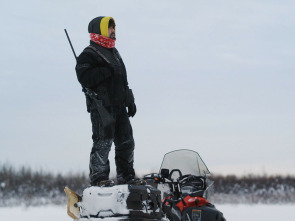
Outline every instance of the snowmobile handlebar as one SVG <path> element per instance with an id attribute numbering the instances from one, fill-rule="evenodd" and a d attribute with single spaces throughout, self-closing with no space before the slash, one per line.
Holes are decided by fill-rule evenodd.
<path id="1" fill-rule="evenodd" d="M 155 182 L 156 183 L 163 183 L 164 180 L 162 179 L 164 179 L 161 175 L 161 174 L 156 173 L 153 173 L 145 175 L 143 179 L 146 180 L 151 180 Z"/>
<path id="2" fill-rule="evenodd" d="M 189 174 L 183 175 L 182 174 L 180 170 L 176 169 L 172 170 L 168 177 L 166 177 L 161 174 L 157 173 L 153 173 L 145 175 L 143 179 L 146 180 L 152 180 L 156 182 L 157 183 L 176 183 L 183 184 L 183 183 L 195 180 L 200 180 L 204 182 L 206 181 L 206 177 L 204 176 L 197 176 Z M 179 172 L 180 177 L 176 179 L 176 181 L 175 182 L 172 176 L 174 172 Z"/>
<path id="3" fill-rule="evenodd" d="M 206 181 L 206 177 L 204 176 L 197 176 L 189 174 L 183 175 L 179 169 L 174 169 L 169 173 L 168 174 L 166 170 L 164 174 L 162 173 L 154 173 L 143 176 L 145 180 L 151 180 L 155 183 L 160 184 L 166 184 L 168 185 L 170 190 L 177 198 L 181 197 L 182 193 L 182 189 L 187 186 L 195 186 L 198 191 L 201 191 L 206 190 L 207 186 Z M 178 172 L 179 176 L 177 179 L 173 179 L 172 177 L 175 172 Z M 168 203 L 173 203 L 172 201 Z"/>
<path id="4" fill-rule="evenodd" d="M 177 179 L 178 181 L 182 176 L 182 174 L 180 170 L 178 169 L 175 169 L 171 170 L 171 171 L 168 178 L 169 180 L 173 180 L 172 177 L 172 175 L 176 172 L 178 172 L 179 176 Z"/>

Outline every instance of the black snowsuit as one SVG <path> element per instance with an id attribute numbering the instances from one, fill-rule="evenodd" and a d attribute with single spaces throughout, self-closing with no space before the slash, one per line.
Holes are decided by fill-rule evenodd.
<path id="1" fill-rule="evenodd" d="M 102 101 L 104 106 L 115 120 L 113 127 L 113 132 L 104 133 L 102 126 L 101 119 L 97 110 L 92 104 L 91 100 L 87 102 L 87 110 L 90 112 L 92 125 L 92 133 L 93 145 L 90 156 L 90 176 L 91 184 L 94 185 L 100 181 L 109 179 L 110 167 L 108 157 L 113 141 L 115 145 L 115 158 L 117 174 L 117 179 L 119 183 L 124 183 L 134 178 L 135 173 L 133 168 L 134 154 L 134 142 L 132 129 L 126 109 L 134 100 L 132 93 L 128 86 L 126 71 L 125 66 L 121 57 L 116 48 L 105 48 L 91 41 L 89 45 L 95 48 L 87 47 L 80 55 L 77 60 L 76 71 L 78 79 L 82 86 L 90 89 L 97 93 L 97 97 Z M 97 49 L 106 59 L 96 53 L 94 49 Z M 109 63 L 105 62 L 107 58 Z"/>

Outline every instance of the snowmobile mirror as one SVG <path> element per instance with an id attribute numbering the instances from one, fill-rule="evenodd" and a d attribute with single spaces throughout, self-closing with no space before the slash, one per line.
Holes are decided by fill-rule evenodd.
<path id="1" fill-rule="evenodd" d="M 170 169 L 166 169 L 164 168 L 162 169 L 161 170 L 161 174 L 163 178 L 168 178 L 170 173 L 169 170 Z"/>

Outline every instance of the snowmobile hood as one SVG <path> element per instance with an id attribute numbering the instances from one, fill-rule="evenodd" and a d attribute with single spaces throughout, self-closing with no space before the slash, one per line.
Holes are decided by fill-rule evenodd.
<path id="1" fill-rule="evenodd" d="M 115 24 L 115 20 L 111 17 L 100 16 L 100 17 L 95 18 L 91 21 L 90 22 L 88 27 L 88 31 L 89 33 L 93 33 L 101 35 L 106 37 L 110 37 L 108 35 L 108 29 L 110 20 L 113 20 Z"/>

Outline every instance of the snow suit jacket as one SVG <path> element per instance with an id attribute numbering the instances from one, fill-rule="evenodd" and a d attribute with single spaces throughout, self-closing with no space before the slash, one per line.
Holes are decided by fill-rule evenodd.
<path id="1" fill-rule="evenodd" d="M 98 94 L 98 98 L 103 101 L 104 106 L 124 106 L 126 107 L 130 104 L 132 97 L 134 102 L 132 91 L 128 89 L 128 84 L 126 70 L 124 63 L 119 53 L 116 48 L 106 48 L 101 46 L 97 44 L 90 40 L 90 45 L 98 49 L 109 62 L 108 64 L 105 59 L 98 54 L 92 49 L 87 46 L 77 59 L 76 71 L 78 80 L 81 83 L 82 87 L 90 88 L 91 89 Z"/>

